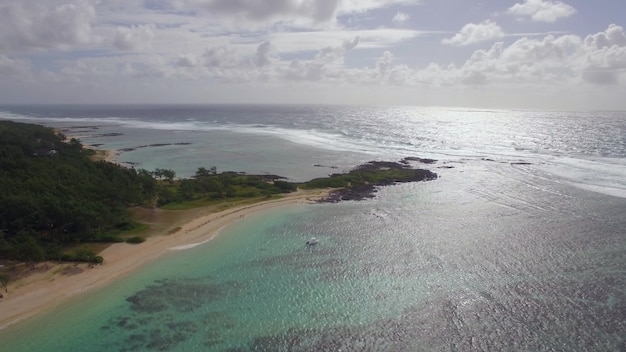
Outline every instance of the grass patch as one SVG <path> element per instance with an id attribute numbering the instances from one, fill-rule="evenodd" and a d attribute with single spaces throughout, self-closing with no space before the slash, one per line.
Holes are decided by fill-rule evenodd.
<path id="1" fill-rule="evenodd" d="M 145 240 L 145 238 L 140 236 L 134 236 L 129 238 L 124 242 L 131 244 L 136 244 L 143 243 Z"/>

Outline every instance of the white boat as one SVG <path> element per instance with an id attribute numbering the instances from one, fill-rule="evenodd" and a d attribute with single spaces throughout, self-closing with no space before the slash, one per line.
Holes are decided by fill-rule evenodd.
<path id="1" fill-rule="evenodd" d="M 314 237 L 313 237 L 309 239 L 306 243 L 307 246 L 310 246 L 318 244 L 320 242 Z"/>

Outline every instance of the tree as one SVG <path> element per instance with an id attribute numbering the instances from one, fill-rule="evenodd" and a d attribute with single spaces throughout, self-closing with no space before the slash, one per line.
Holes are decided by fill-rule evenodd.
<path id="1" fill-rule="evenodd" d="M 75 138 L 71 138 L 69 144 L 71 147 L 77 150 L 80 150 L 82 147 L 82 145 L 79 140 Z"/>
<path id="2" fill-rule="evenodd" d="M 199 167 L 196 172 L 194 176 L 194 178 L 199 178 L 206 177 L 217 174 L 217 168 L 214 166 L 213 166 L 209 168 L 211 169 L 207 169 L 204 167 Z"/>
<path id="3" fill-rule="evenodd" d="M 30 264 L 44 259 L 58 259 L 62 256 L 59 250 L 67 245 L 100 240 L 104 238 L 115 238 L 114 234 L 127 228 L 131 214 L 127 207 L 154 202 L 158 188 L 157 181 L 145 170 L 138 171 L 103 161 L 93 162 L 81 147 L 80 141 L 74 138 L 66 143 L 62 141 L 63 136 L 55 134 L 53 130 L 42 126 L 0 121 L 0 259 L 22 260 Z M 170 170 L 160 170 L 161 178 L 172 180 L 176 175 Z"/>
<path id="4" fill-rule="evenodd" d="M 207 169 L 203 167 L 199 167 L 196 172 L 194 176 L 196 178 L 206 177 L 210 175 L 210 173 Z"/>
<path id="5" fill-rule="evenodd" d="M 11 279 L 9 274 L 4 273 L 0 273 L 0 285 L 5 289 L 5 293 L 8 293 L 8 284 L 10 280 Z"/>
<path id="6" fill-rule="evenodd" d="M 161 173 L 166 180 L 171 184 L 172 183 L 174 179 L 176 174 L 174 170 L 168 169 L 163 169 L 162 168 Z"/>
<path id="7" fill-rule="evenodd" d="M 35 267 L 35 263 L 39 262 L 45 259 L 46 252 L 42 246 L 32 237 L 28 236 L 26 240 L 21 243 L 19 247 L 19 254 L 20 258 L 26 262 L 28 262 L 30 267 L 33 268 Z"/>

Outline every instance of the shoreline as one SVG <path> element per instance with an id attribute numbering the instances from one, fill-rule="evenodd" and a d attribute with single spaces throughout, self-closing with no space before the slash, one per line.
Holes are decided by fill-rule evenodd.
<path id="1" fill-rule="evenodd" d="M 190 246 L 196 246 L 211 241 L 226 227 L 247 215 L 296 204 L 309 204 L 328 195 L 329 190 L 298 190 L 283 197 L 240 206 L 218 212 L 209 213 L 196 211 L 195 216 L 186 222 L 174 233 L 163 233 L 149 237 L 142 244 L 113 243 L 99 254 L 104 258 L 104 264 L 93 266 L 88 264 L 60 263 L 45 263 L 45 272 L 41 270 L 23 279 L 9 284 L 9 291 L 0 302 L 0 331 L 36 315 L 44 313 L 68 301 L 76 295 L 85 293 L 95 288 L 101 287 L 128 276 L 142 267 L 156 260 L 166 253 Z"/>

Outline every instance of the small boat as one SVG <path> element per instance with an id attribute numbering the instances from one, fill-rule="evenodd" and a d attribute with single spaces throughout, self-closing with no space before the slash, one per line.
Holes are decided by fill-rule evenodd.
<path id="1" fill-rule="evenodd" d="M 309 239 L 306 243 L 307 246 L 312 246 L 317 244 L 320 242 L 314 237 L 313 237 Z"/>

